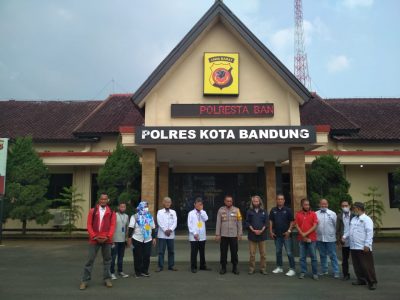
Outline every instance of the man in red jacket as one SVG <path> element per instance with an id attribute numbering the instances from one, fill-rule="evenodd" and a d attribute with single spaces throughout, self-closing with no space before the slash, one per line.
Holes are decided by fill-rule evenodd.
<path id="1" fill-rule="evenodd" d="M 103 274 L 104 282 L 107 287 L 112 287 L 110 270 L 111 260 L 111 252 L 112 240 L 115 229 L 116 216 L 107 204 L 109 200 L 107 193 L 102 193 L 96 206 L 89 211 L 87 222 L 87 230 L 89 234 L 89 251 L 88 260 L 85 265 L 80 287 L 81 290 L 86 289 L 90 280 L 94 262 L 98 251 L 101 247 L 102 252 L 104 269 Z"/>

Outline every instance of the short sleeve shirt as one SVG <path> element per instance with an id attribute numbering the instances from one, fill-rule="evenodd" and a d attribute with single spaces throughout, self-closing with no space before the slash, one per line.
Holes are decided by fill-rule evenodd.
<path id="1" fill-rule="evenodd" d="M 284 206 L 281 208 L 275 207 L 271 209 L 269 216 L 269 219 L 272 223 L 272 230 L 274 234 L 278 237 L 282 237 L 285 232 L 289 229 L 290 225 L 290 223 L 294 220 L 293 215 L 293 214 L 290 208 Z"/>
<path id="2" fill-rule="evenodd" d="M 296 213 L 295 221 L 298 226 L 301 230 L 302 232 L 306 232 L 310 229 L 316 224 L 318 224 L 318 219 L 316 213 L 313 211 L 303 212 L 305 211 L 300 211 Z M 315 229 L 313 232 L 308 235 L 308 238 L 312 241 L 316 241 L 317 239 L 317 234 Z M 298 240 L 302 241 L 302 237 L 299 233 L 298 238 Z"/>

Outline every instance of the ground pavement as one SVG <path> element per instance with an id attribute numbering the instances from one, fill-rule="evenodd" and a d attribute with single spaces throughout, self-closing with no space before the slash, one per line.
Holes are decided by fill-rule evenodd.
<path id="1" fill-rule="evenodd" d="M 163 300 L 198 299 L 206 300 L 219 299 L 361 299 L 400 299 L 400 258 L 399 253 L 400 243 L 375 243 L 374 251 L 378 281 L 378 290 L 370 291 L 365 287 L 353 287 L 351 281 L 345 282 L 328 277 L 324 277 L 317 281 L 308 278 L 301 280 L 296 277 L 289 278 L 282 274 L 272 274 L 271 270 L 275 267 L 274 246 L 271 241 L 267 241 L 267 275 L 256 274 L 247 275 L 248 241 L 241 241 L 239 246 L 240 276 L 235 275 L 229 272 L 225 275 L 218 275 L 219 248 L 217 243 L 211 240 L 207 241 L 206 256 L 211 272 L 200 271 L 196 274 L 191 273 L 189 267 L 189 244 L 183 237 L 176 242 L 176 266 L 180 271 L 165 271 L 155 274 L 156 258 L 152 258 L 149 278 L 130 278 L 113 281 L 114 287 L 108 289 L 103 285 L 102 276 L 101 253 L 99 253 L 88 289 L 84 291 L 79 290 L 80 278 L 87 254 L 87 242 L 80 240 L 42 240 L 30 241 L 20 240 L 12 241 L 4 240 L 4 246 L 0 246 L 0 300 L 17 299 L 157 299 Z M 133 274 L 132 256 L 131 251 L 127 249 L 124 270 L 128 274 Z M 285 270 L 288 263 L 285 257 Z"/>

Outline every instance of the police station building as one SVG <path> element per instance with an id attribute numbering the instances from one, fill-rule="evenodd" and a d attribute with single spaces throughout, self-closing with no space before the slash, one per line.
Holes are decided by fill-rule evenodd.
<path id="1" fill-rule="evenodd" d="M 0 136 L 12 138 L 23 135 L 32 135 L 37 150 L 52 174 L 50 193 L 65 185 L 75 185 L 87 201 L 84 205 L 84 217 L 77 226 L 85 229 L 87 211 L 96 201 L 96 178 L 98 171 L 114 148 L 118 140 L 141 157 L 142 167 L 142 198 L 149 201 L 151 210 L 155 211 L 167 195 L 173 199 L 180 225 L 184 224 L 195 197 L 200 196 L 205 200 L 205 208 L 210 218 L 209 226 L 213 226 L 218 208 L 222 205 L 225 193 L 232 194 L 236 205 L 244 211 L 248 206 L 252 194 L 262 195 L 269 210 L 274 204 L 276 193 L 284 193 L 291 206 L 297 211 L 301 199 L 306 196 L 306 169 L 315 157 L 330 152 L 337 156 L 344 167 L 347 180 L 351 183 L 350 193 L 355 200 L 367 200 L 362 194 L 371 186 L 379 186 L 386 211 L 383 220 L 383 229 L 400 229 L 399 192 L 394 189 L 392 173 L 400 164 L 400 99 L 322 99 L 316 94 L 311 94 L 260 40 L 220 0 L 215 3 L 145 81 L 135 93 L 110 95 L 105 101 L 0 101 Z M 8 221 L 5 228 L 20 228 L 16 221 Z M 28 228 L 39 228 L 35 223 L 29 223 Z M 54 227 L 54 220 L 45 227 Z"/>

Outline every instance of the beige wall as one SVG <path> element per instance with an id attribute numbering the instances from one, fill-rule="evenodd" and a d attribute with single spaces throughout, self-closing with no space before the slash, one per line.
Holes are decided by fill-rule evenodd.
<path id="1" fill-rule="evenodd" d="M 379 199 L 382 200 L 385 206 L 386 213 L 383 218 L 383 228 L 400 228 L 400 210 L 396 208 L 390 208 L 389 204 L 388 173 L 394 171 L 395 166 L 383 166 L 365 165 L 362 169 L 360 166 L 346 166 L 345 169 L 346 177 L 351 184 L 350 190 L 349 191 L 354 201 L 360 201 L 364 202 L 370 199 L 362 194 L 367 193 L 369 186 L 375 186 L 379 187 L 379 191 L 383 196 Z"/>
<path id="2" fill-rule="evenodd" d="M 187 53 L 171 69 L 147 97 L 145 106 L 146 112 L 145 126 L 239 126 L 300 125 L 298 96 L 293 93 L 286 83 L 276 77 L 275 71 L 261 62 L 257 55 L 244 43 L 237 38 L 221 23 L 217 23 L 211 30 L 204 34 Z M 240 69 L 239 80 L 240 97 L 203 97 L 203 56 L 204 52 L 239 52 Z M 239 118 L 234 119 L 224 118 L 170 118 L 170 107 L 172 103 L 179 104 L 190 104 L 197 103 L 206 104 L 233 103 L 265 103 L 272 102 L 275 106 L 275 116 L 271 118 Z"/>

